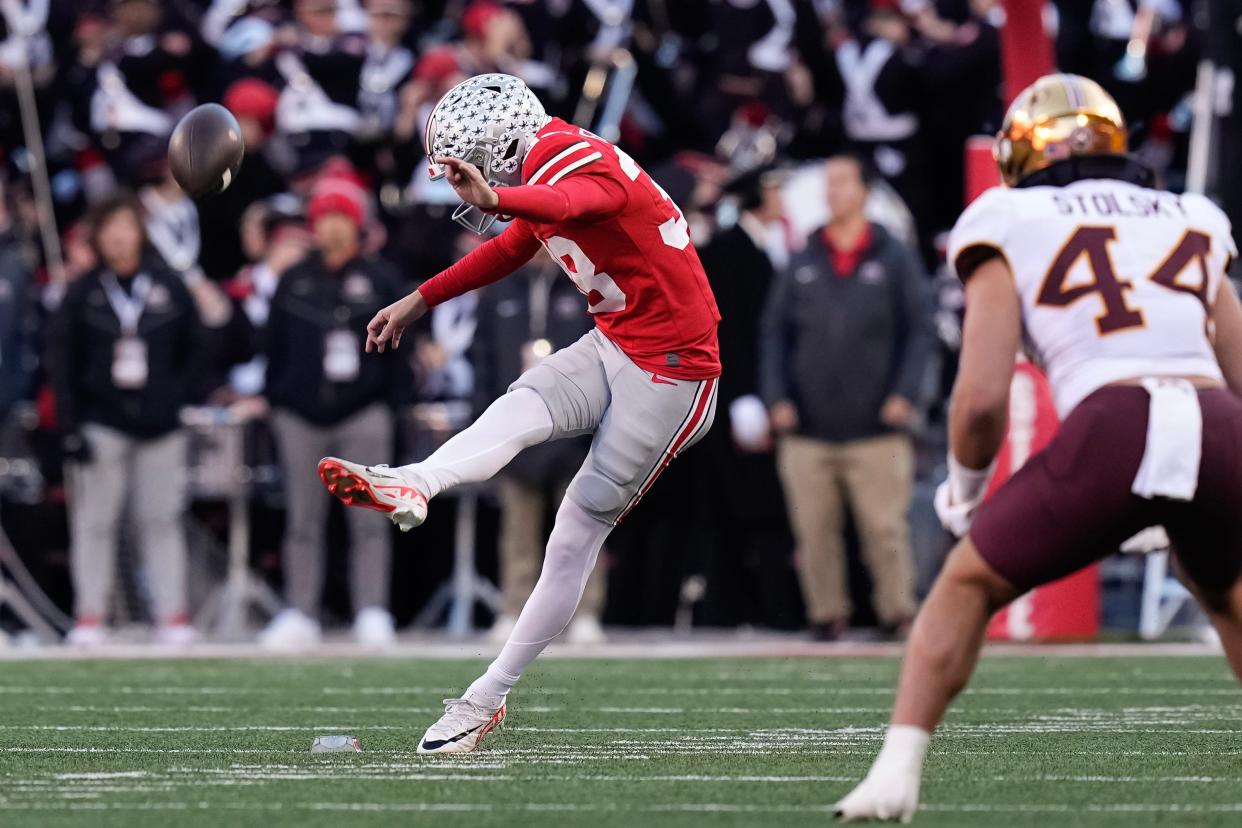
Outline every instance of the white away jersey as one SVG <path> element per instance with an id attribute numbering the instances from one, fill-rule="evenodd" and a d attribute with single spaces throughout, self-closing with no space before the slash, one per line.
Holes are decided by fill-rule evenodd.
<path id="1" fill-rule="evenodd" d="M 1200 194 L 1177 195 L 1116 180 L 1092 179 L 1062 187 L 992 188 L 974 201 L 960 217 L 949 238 L 949 260 L 963 279 L 968 278 L 979 247 L 1000 251 L 1012 270 L 1021 299 L 1024 334 L 1031 354 L 1047 372 L 1062 418 L 1095 389 L 1115 381 L 1153 375 L 1195 375 L 1221 378 L 1210 337 L 1209 313 L 1230 262 L 1237 255 L 1228 220 L 1220 209 Z"/>

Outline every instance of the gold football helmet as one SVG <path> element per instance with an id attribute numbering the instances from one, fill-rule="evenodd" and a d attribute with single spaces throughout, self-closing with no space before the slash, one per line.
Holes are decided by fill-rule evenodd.
<path id="1" fill-rule="evenodd" d="M 1096 81 L 1073 74 L 1051 74 L 1040 78 L 1018 94 L 1007 112 L 992 152 L 1006 186 L 1014 186 L 1025 176 L 1071 156 L 1125 154 L 1128 144 L 1127 129 L 1118 104 Z"/>

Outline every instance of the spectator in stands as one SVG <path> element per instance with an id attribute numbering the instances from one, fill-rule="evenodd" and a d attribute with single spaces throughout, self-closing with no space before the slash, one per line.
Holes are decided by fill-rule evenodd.
<path id="1" fill-rule="evenodd" d="M 264 337 L 273 297 L 283 274 L 304 259 L 310 248 L 311 241 L 302 224 L 304 218 L 298 200 L 289 193 L 251 205 L 242 215 L 240 232 L 246 256 L 252 263 L 242 268 L 227 285 L 227 292 L 240 306 L 258 340 Z M 265 388 L 267 358 L 261 353 L 248 362 L 235 366 L 230 375 L 230 383 L 238 400 L 234 409 L 250 416 L 265 415 L 268 411 L 266 398 L 262 396 Z"/>
<path id="2" fill-rule="evenodd" d="M 297 649 L 315 645 L 320 639 L 318 611 L 325 574 L 325 524 L 331 499 L 316 476 L 318 459 L 331 454 L 380 459 L 393 454 L 393 400 L 410 386 L 397 351 L 364 355 L 363 333 L 373 314 L 404 294 L 389 264 L 363 256 L 360 231 L 365 223 L 365 193 L 357 184 L 337 177 L 321 180 L 311 192 L 307 212 L 317 249 L 281 276 L 267 317 L 267 395 L 274 410 L 272 422 L 285 474 L 287 514 L 284 560 L 285 590 L 289 608 L 276 615 L 259 640 L 272 649 Z M 363 510 L 347 510 L 350 544 L 349 578 L 355 616 L 353 634 L 360 643 L 379 647 L 394 640 L 394 622 L 388 609 L 392 538 L 384 515 Z"/>
<path id="3" fill-rule="evenodd" d="M 363 120 L 363 129 L 370 134 L 387 133 L 392 127 L 396 116 L 398 88 L 409 78 L 414 66 L 414 54 L 403 44 L 412 15 L 412 0 L 368 0 L 365 6 L 369 22 L 369 38 L 361 73 L 358 104 Z"/>
<path id="4" fill-rule="evenodd" d="M 519 375 L 549 354 L 576 341 L 593 327 L 582 307 L 580 293 L 549 258 L 541 256 L 514 275 L 481 290 L 477 312 L 477 326 L 470 354 L 475 371 L 476 410 L 481 410 L 506 391 Z M 586 454 L 590 441 L 580 438 L 543 444 L 522 452 L 498 477 L 501 514 L 499 545 L 501 586 L 505 603 L 493 626 L 490 638 L 505 642 L 538 578 L 548 529 L 546 517 L 554 512 Z M 596 643 L 604 638 L 600 622 L 605 596 L 606 566 L 595 567 L 577 612 L 565 635 L 577 643 Z"/>
<path id="5" fill-rule="evenodd" d="M 361 124 L 361 115 L 358 109 L 359 80 L 366 48 L 366 38 L 360 34 L 341 31 L 338 25 L 338 0 L 294 0 L 293 6 L 295 25 L 288 25 L 278 32 L 277 41 L 286 47 L 275 56 L 275 66 L 282 80 L 282 90 L 276 113 L 277 128 L 287 136 L 299 159 L 298 166 L 304 169 L 316 166 L 332 156 L 347 153 Z"/>
<path id="6" fill-rule="evenodd" d="M 795 536 L 804 597 L 815 636 L 829 641 L 844 632 L 851 615 L 843 541 L 846 503 L 854 519 L 863 556 L 875 584 L 874 607 L 883 626 L 897 633 L 909 623 L 915 611 L 907 518 L 913 479 L 913 453 L 908 430 L 914 421 L 931 341 L 930 314 L 922 271 L 908 249 L 863 215 L 869 187 L 867 170 L 861 158 L 837 155 L 825 164 L 831 220 L 825 228 L 812 234 L 775 283 L 765 311 L 761 343 L 761 381 L 773 429 L 781 435 L 777 457 Z"/>
<path id="7" fill-rule="evenodd" d="M 701 531 L 708 536 L 707 591 L 699 621 L 714 627 L 756 622 L 771 627 L 799 626 L 803 621 L 786 599 L 793 577 L 789 564 L 792 548 L 766 411 L 761 399 L 758 365 L 760 318 L 775 275 L 774 256 L 788 258 L 781 189 L 782 174 L 770 165 L 741 174 L 727 185 L 730 201 L 739 210 L 736 224 L 713 237 L 699 252 L 723 319 L 718 331 L 722 364 L 729 366 L 720 378 L 718 411 L 728 413 L 728 420 L 711 429 L 702 442 L 704 448 L 688 461 L 696 464 L 701 482 L 694 488 L 701 505 Z"/>
<path id="8" fill-rule="evenodd" d="M 223 193 L 197 202 L 203 244 L 198 263 L 210 278 L 221 279 L 231 277 L 246 261 L 241 248 L 237 219 L 251 204 L 288 190 L 285 175 L 291 162 L 286 144 L 275 135 L 276 109 L 279 93 L 272 85 L 255 78 L 246 78 L 230 84 L 222 98 L 222 104 L 237 117 L 245 147 L 243 170 Z"/>
<path id="9" fill-rule="evenodd" d="M 29 268 L 11 242 L 7 225 L 0 228 L 0 429 L 7 420 L 14 404 L 29 398 L 33 390 L 33 378 L 36 360 L 32 349 L 35 332 L 30 330 L 32 321 L 35 317 Z M 0 226 L 8 224 L 7 210 L 0 206 Z"/>
<path id="10" fill-rule="evenodd" d="M 906 0 L 912 11 L 912 23 L 921 36 L 924 55 L 922 66 L 926 96 L 921 112 L 921 129 L 927 158 L 937 159 L 925 169 L 928 197 L 924 212 L 916 217 L 924 234 L 943 232 L 952 226 L 962 209 L 965 172 L 965 154 L 962 149 L 970 136 L 995 134 L 1004 111 L 999 93 L 1001 86 L 1000 33 L 1004 12 L 998 0 L 971 0 L 969 17 L 961 23 L 940 16 L 937 6 L 927 0 Z"/>
<path id="11" fill-rule="evenodd" d="M 107 641 L 106 621 L 115 573 L 118 532 L 127 496 L 149 583 L 158 642 L 188 644 L 197 637 L 186 616 L 186 549 L 182 519 L 186 503 L 186 437 L 180 426 L 179 409 L 192 400 L 203 332 L 191 297 L 178 276 L 167 271 L 147 250 L 141 206 L 132 195 L 119 194 L 97 205 L 89 221 L 89 238 L 101 265 L 71 284 L 53 320 L 49 340 L 49 360 L 71 491 L 71 571 L 75 593 L 76 625 L 66 638 L 68 644 L 90 646 Z"/>
<path id="12" fill-rule="evenodd" d="M 108 4 L 108 17 L 102 22 L 88 11 L 82 15 L 76 61 L 65 75 L 65 89 L 72 101 L 75 126 L 103 152 L 114 172 L 123 181 L 128 181 L 152 149 L 166 140 L 175 122 L 174 112 L 194 103 L 194 90 L 203 84 L 205 71 L 214 64 L 208 51 L 172 9 L 154 0 L 119 0 Z"/>
<path id="13" fill-rule="evenodd" d="M 924 95 L 920 50 L 913 47 L 914 31 L 898 0 L 871 0 L 858 36 L 849 38 L 837 46 L 835 53 L 837 67 L 844 87 L 843 124 L 850 147 L 893 186 L 914 215 L 920 234 L 926 229 L 917 222 L 922 218 L 927 200 L 927 164 L 921 151 L 919 103 Z M 922 236 L 921 245 L 930 262 L 933 248 L 930 236 Z"/>

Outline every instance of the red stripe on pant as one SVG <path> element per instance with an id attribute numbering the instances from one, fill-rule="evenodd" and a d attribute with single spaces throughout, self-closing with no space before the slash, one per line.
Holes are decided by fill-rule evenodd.
<path id="1" fill-rule="evenodd" d="M 620 523 L 637 504 L 675 457 L 684 445 L 694 434 L 702 424 L 712 398 L 717 378 L 704 381 L 690 420 L 664 455 L 656 468 L 616 520 L 615 523 Z"/>

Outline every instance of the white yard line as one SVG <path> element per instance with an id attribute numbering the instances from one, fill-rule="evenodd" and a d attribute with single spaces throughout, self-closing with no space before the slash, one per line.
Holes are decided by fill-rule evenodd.
<path id="1" fill-rule="evenodd" d="M 1154 696 L 1233 697 L 1242 702 L 1242 686 L 1202 687 L 1174 687 L 1144 684 L 1140 681 L 1133 686 L 1064 686 L 1046 687 L 982 686 L 969 689 L 965 696 Z M 193 687 L 143 686 L 25 686 L 0 684 L 0 695 L 78 695 L 96 697 L 103 693 L 127 695 L 182 696 L 229 696 L 283 693 L 284 689 L 268 687 L 197 686 Z M 884 686 L 831 686 L 810 688 L 795 688 L 783 686 L 737 687 L 724 686 L 708 687 L 657 687 L 627 688 L 616 695 L 677 695 L 708 696 L 758 695 L 830 697 L 836 695 L 893 696 L 895 691 L 885 681 Z M 318 691 L 325 695 L 392 696 L 423 695 L 442 695 L 461 691 L 459 687 L 403 686 L 399 687 L 365 686 L 354 687 L 324 686 Z M 544 686 L 536 683 L 521 689 L 518 698 L 537 698 L 543 695 L 599 695 L 598 691 L 575 687 Z"/>
<path id="2" fill-rule="evenodd" d="M 833 805 L 792 805 L 732 803 L 677 803 L 646 805 L 623 805 L 612 803 L 565 803 L 369 802 L 268 802 L 248 803 L 203 801 L 193 802 L 59 802 L 13 803 L 0 801 L 0 811 L 175 811 L 208 810 L 262 811 L 301 810 L 318 812 L 417 813 L 467 812 L 626 813 L 743 813 L 766 814 L 793 813 L 831 813 Z M 1042 802 L 1038 803 L 929 803 L 921 806 L 920 811 L 935 813 L 1017 813 L 1048 814 L 1081 813 L 1203 814 L 1242 813 L 1242 803 L 1205 804 L 1201 805 L 1121 803 L 1062 804 Z"/>
<path id="3" fill-rule="evenodd" d="M 663 631 L 633 633 L 617 632 L 603 645 L 579 646 L 556 642 L 542 658 L 546 660 L 630 658 L 648 660 L 723 658 L 785 658 L 814 659 L 868 656 L 897 657 L 903 652 L 901 644 L 864 642 L 817 643 L 806 640 L 801 634 L 765 633 L 754 634 L 702 633 L 680 636 Z M 37 660 L 58 661 L 134 659 L 138 660 L 239 658 L 267 661 L 302 662 L 347 659 L 370 659 L 388 661 L 419 659 L 472 660 L 494 658 L 501 645 L 479 639 L 463 641 L 440 636 L 405 636 L 393 647 L 378 655 L 343 638 L 333 638 L 312 654 L 273 655 L 252 643 L 206 643 L 187 648 L 158 647 L 149 643 L 120 643 L 86 651 L 63 647 L 16 648 L 0 651 L 0 661 Z M 989 644 L 986 651 L 992 655 L 1048 657 L 1206 656 L 1219 654 L 1219 648 L 1205 644 L 1174 642 L 1166 643 L 1052 644 Z"/>

